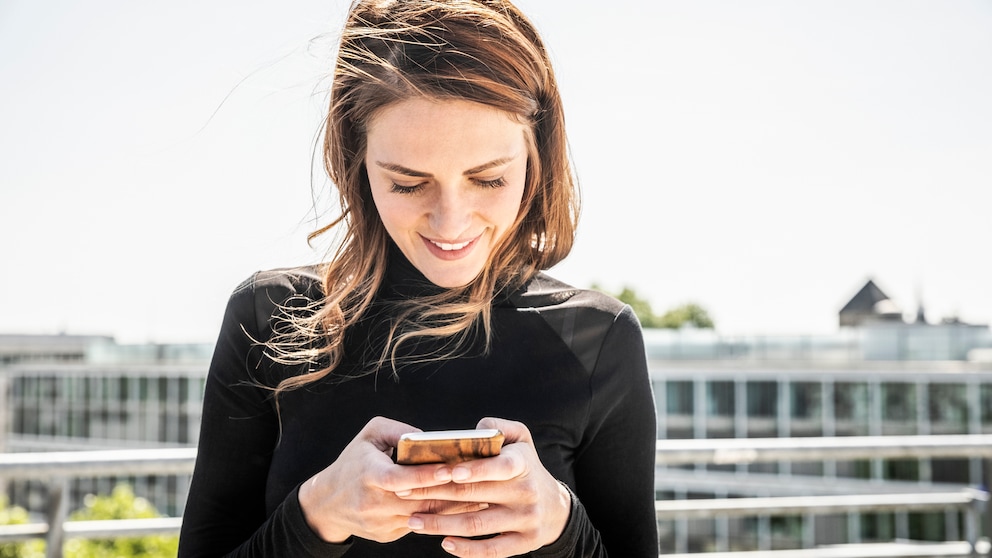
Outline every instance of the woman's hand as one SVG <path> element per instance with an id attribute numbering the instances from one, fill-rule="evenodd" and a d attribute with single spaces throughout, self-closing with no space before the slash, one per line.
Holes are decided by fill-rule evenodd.
<path id="1" fill-rule="evenodd" d="M 406 500 L 462 502 L 470 506 L 469 511 L 452 514 L 416 512 L 409 519 L 408 528 L 422 534 L 448 535 L 441 544 L 448 553 L 465 558 L 513 556 L 530 552 L 557 540 L 568 521 L 571 508 L 571 494 L 542 465 L 536 452 L 530 432 L 522 423 L 489 418 L 481 420 L 477 428 L 497 428 L 505 434 L 506 442 L 499 456 L 460 463 L 449 469 L 453 482 L 432 487 L 400 491 L 396 494 Z M 471 540 L 466 538 L 494 534 L 498 536 L 481 540 Z M 441 478 L 450 475 L 439 471 Z"/>
<path id="2" fill-rule="evenodd" d="M 480 510 L 479 504 L 470 502 L 460 503 L 439 502 L 430 499 L 406 500 L 396 496 L 397 492 L 422 489 L 451 482 L 451 468 L 443 465 L 402 466 L 392 463 L 391 454 L 401 435 L 418 429 L 394 420 L 378 417 L 371 420 L 342 452 L 336 461 L 300 486 L 299 500 L 308 524 L 321 538 L 329 542 L 343 542 L 352 535 L 379 542 L 393 541 L 411 532 L 408 519 L 414 513 L 445 514 Z"/>

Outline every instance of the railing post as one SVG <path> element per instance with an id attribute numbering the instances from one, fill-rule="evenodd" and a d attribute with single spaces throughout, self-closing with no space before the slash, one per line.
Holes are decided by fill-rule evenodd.
<path id="1" fill-rule="evenodd" d="M 848 541 L 855 544 L 859 544 L 862 542 L 861 529 L 861 516 L 859 512 L 850 512 L 847 516 L 847 520 L 848 532 L 847 537 Z"/>
<path id="2" fill-rule="evenodd" d="M 675 529 L 675 547 L 676 553 L 684 554 L 688 553 L 689 527 L 688 519 L 684 518 L 678 518 L 674 521 Z"/>
<path id="3" fill-rule="evenodd" d="M 909 539 L 909 528 L 908 513 L 901 511 L 894 512 L 895 530 L 896 539 L 905 541 Z"/>
<path id="4" fill-rule="evenodd" d="M 984 489 L 989 497 L 984 501 L 979 503 L 981 513 L 984 517 L 984 535 L 992 544 L 992 458 L 984 458 L 985 468 L 985 472 Z"/>
<path id="5" fill-rule="evenodd" d="M 763 514 L 758 516 L 758 532 L 757 536 L 758 542 L 758 550 L 763 551 L 767 551 L 772 549 L 772 537 L 770 516 Z"/>
<path id="6" fill-rule="evenodd" d="M 67 477 L 54 477 L 49 480 L 48 489 L 48 508 L 47 512 L 48 532 L 46 539 L 46 558 L 62 558 L 63 554 L 64 532 L 64 525 L 68 515 L 69 495 L 69 482 Z"/>
<path id="7" fill-rule="evenodd" d="M 978 517 L 979 513 L 983 507 L 984 502 L 975 500 L 965 511 L 965 539 L 968 543 L 970 547 L 972 555 L 977 555 L 978 525 Z"/>
<path id="8" fill-rule="evenodd" d="M 802 548 L 809 549 L 816 547 L 816 526 L 815 515 L 811 513 L 807 513 L 802 518 Z"/>

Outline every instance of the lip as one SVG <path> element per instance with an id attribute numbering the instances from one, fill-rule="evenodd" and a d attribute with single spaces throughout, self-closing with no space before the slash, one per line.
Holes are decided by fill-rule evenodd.
<path id="1" fill-rule="evenodd" d="M 468 241 L 467 245 L 457 250 L 444 250 L 434 242 L 440 242 L 446 244 L 462 244 L 464 240 L 456 242 L 450 242 L 433 241 L 425 236 L 421 235 L 424 244 L 431 254 L 440 259 L 448 261 L 458 260 L 467 256 L 471 253 L 481 236 L 481 234 Z"/>

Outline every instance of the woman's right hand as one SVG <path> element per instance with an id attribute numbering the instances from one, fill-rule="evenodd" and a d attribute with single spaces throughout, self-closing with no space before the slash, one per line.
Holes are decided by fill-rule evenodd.
<path id="1" fill-rule="evenodd" d="M 391 542 L 411 532 L 408 526 L 409 517 L 415 513 L 456 513 L 481 509 L 479 504 L 403 500 L 395 496 L 396 492 L 442 485 L 451 482 L 450 468 L 444 465 L 403 466 L 393 463 L 391 456 L 402 434 L 420 430 L 414 427 L 391 419 L 378 417 L 371 419 L 334 462 L 300 486 L 299 501 L 308 524 L 323 540 L 334 543 L 345 542 L 351 535 L 378 542 Z"/>

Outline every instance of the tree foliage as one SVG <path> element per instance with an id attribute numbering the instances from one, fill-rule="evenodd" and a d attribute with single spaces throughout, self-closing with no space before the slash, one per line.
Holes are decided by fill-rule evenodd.
<path id="1" fill-rule="evenodd" d="M 178 536 L 145 536 L 141 537 L 90 540 L 77 538 L 66 540 L 63 553 L 66 558 L 174 558 L 178 551 Z M 69 521 L 123 519 L 139 519 L 161 517 L 156 509 L 144 498 L 136 497 L 130 486 L 122 484 L 115 487 L 110 496 L 87 495 L 83 508 L 70 515 Z M 0 544 L 0 558 L 45 558 L 45 542 L 39 539 L 25 542 Z M 29 520 L 27 511 L 19 507 L 9 507 L 6 497 L 0 495 L 0 525 L 27 524 Z"/>
<path id="2" fill-rule="evenodd" d="M 69 539 L 65 544 L 64 554 L 66 558 L 129 558 L 133 557 L 154 558 L 171 558 L 176 556 L 178 551 L 178 537 L 159 535 L 128 538 L 104 539 Z M 70 521 L 78 520 L 139 519 L 161 517 L 158 511 L 144 498 L 136 497 L 130 486 L 122 484 L 115 487 L 110 496 L 87 495 L 83 508 L 71 514 Z"/>
<path id="3" fill-rule="evenodd" d="M 702 329 L 714 329 L 714 324 L 707 311 L 699 305 L 694 303 L 686 303 L 670 310 L 660 317 L 660 326 L 658 327 L 677 329 L 687 325 Z"/>
<path id="4" fill-rule="evenodd" d="M 40 540 L 31 540 L 31 541 L 0 544 L 0 558 L 44 558 L 44 542 Z M 0 495 L 0 525 L 21 525 L 29 523 L 28 513 L 25 509 L 16 506 L 10 507 L 6 495 Z"/>
<path id="5" fill-rule="evenodd" d="M 673 308 L 661 315 L 655 314 L 649 302 L 637 294 L 633 288 L 626 286 L 618 293 L 611 293 L 594 283 L 592 288 L 611 295 L 630 306 L 644 328 L 659 328 L 678 329 L 687 325 L 702 329 L 714 329 L 714 323 L 704 308 L 697 303 L 686 303 Z"/>

